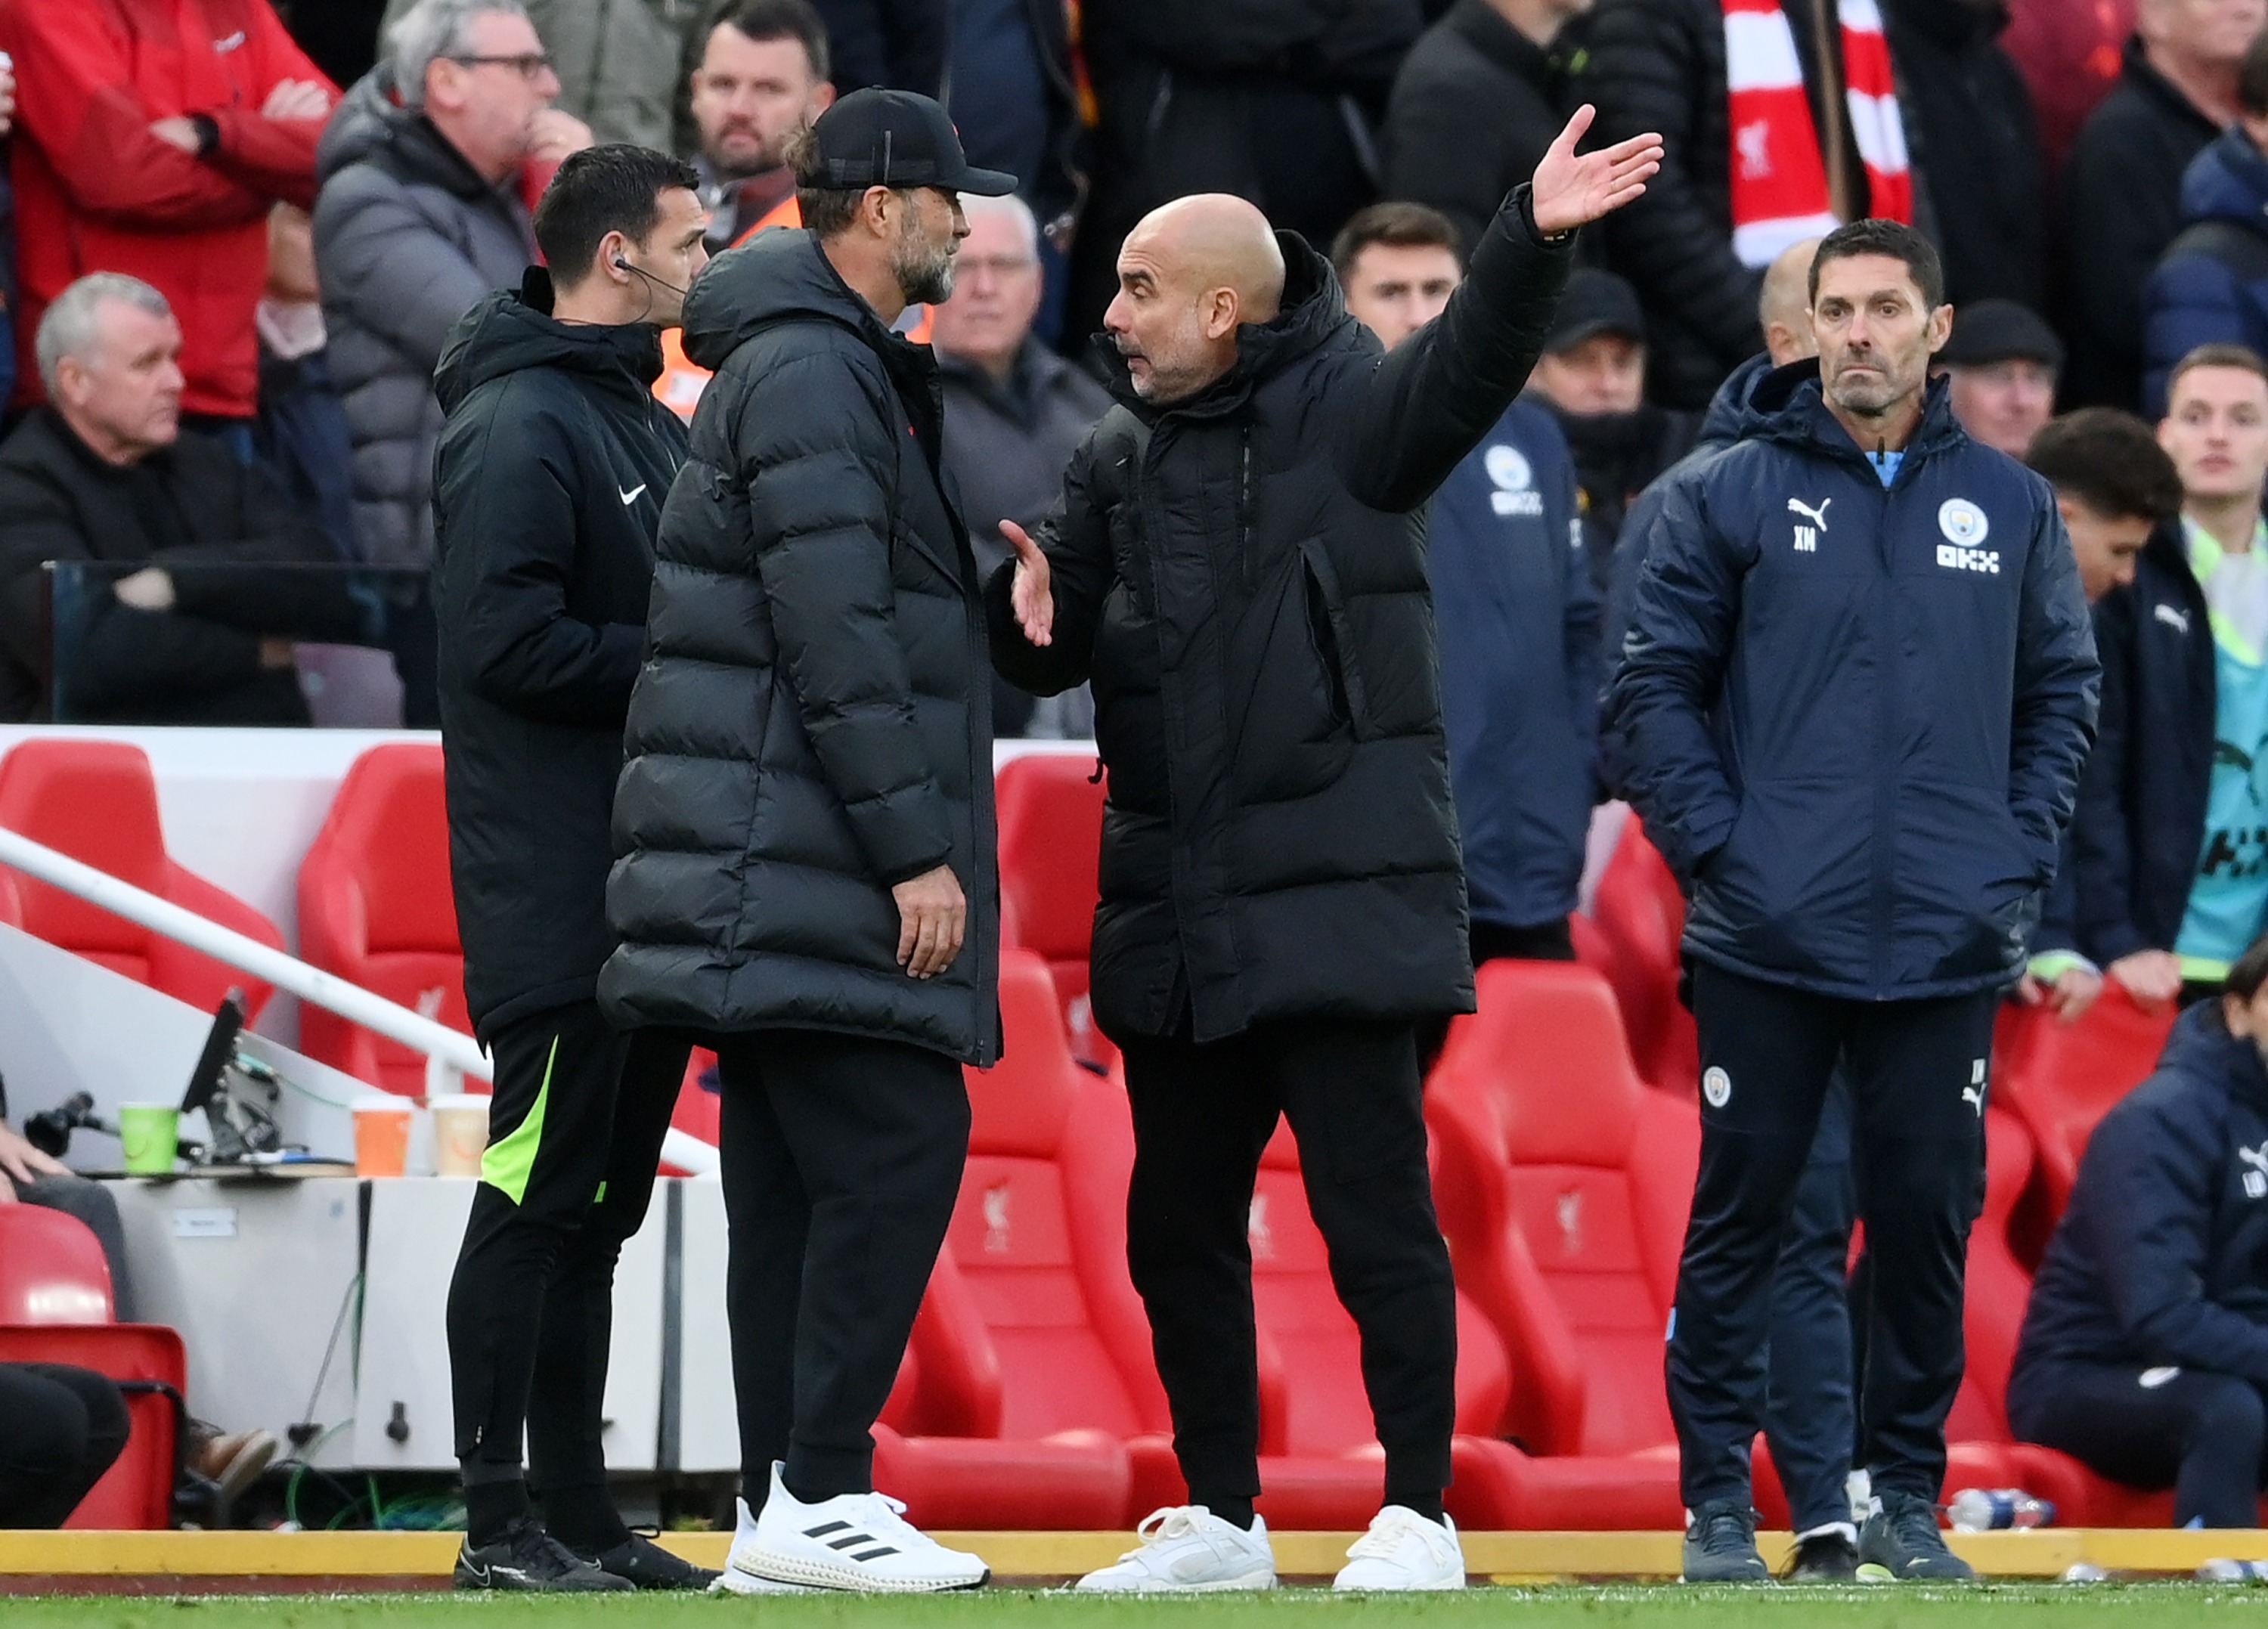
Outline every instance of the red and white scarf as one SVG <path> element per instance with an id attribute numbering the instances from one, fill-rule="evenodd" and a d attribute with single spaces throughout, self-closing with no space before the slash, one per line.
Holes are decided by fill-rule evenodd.
<path id="1" fill-rule="evenodd" d="M 1837 225 L 1820 138 L 1811 110 L 1794 36 L 1778 0 L 1721 0 L 1726 37 L 1731 136 L 1731 197 L 1735 253 L 1745 265 L 1762 268 L 1798 240 L 1830 232 Z M 1912 185 L 1891 63 L 1876 0 L 1837 0 L 1849 127 L 1866 170 L 1871 215 L 1911 223 L 1913 213 Z"/>

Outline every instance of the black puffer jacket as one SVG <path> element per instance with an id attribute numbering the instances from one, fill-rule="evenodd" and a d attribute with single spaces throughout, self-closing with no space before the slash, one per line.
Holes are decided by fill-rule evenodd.
<path id="1" fill-rule="evenodd" d="M 608 918 L 623 941 L 601 974 L 600 997 L 616 1022 L 729 1032 L 792 1027 L 903 1041 L 983 1065 L 998 1058 L 997 866 L 983 627 L 967 532 L 939 474 L 940 388 L 932 353 L 888 333 L 804 231 L 777 230 L 718 258 L 696 283 L 686 309 L 685 354 L 716 371 L 692 424 L 692 457 L 674 487 L 661 522 L 646 660 L 633 697 L 614 822 L 620 859 L 608 882 Z M 891 887 L 949 862 L 969 900 L 966 945 L 946 972 L 917 982 L 896 964 L 899 920 Z"/>
<path id="2" fill-rule="evenodd" d="M 1160 410 L 1138 402 L 1113 350 L 1119 400 L 1076 454 L 1042 541 L 1051 557 L 1056 621 L 1051 646 L 1031 647 L 1006 610 L 1012 566 L 990 582 L 994 663 L 1012 683 L 1047 695 L 1093 678 L 1100 751 L 1111 773 L 1092 951 L 1096 1021 L 1115 1037 L 1172 1034 L 1186 1021 L 1199 1043 L 1303 1014 L 1387 1019 L 1471 1008 L 1465 888 L 1449 785 L 1425 546 L 1426 499 L 1499 418 L 1533 365 L 1566 272 L 1570 248 L 1544 245 L 1527 221 L 1524 191 L 1498 215 L 1443 317 L 1388 355 L 1346 312 L 1329 264 L 1294 234 L 1279 233 L 1289 273 L 1281 316 L 1242 330 L 1233 371 L 1192 400 Z"/>
<path id="3" fill-rule="evenodd" d="M 603 889 L 614 857 L 609 824 L 625 718 L 641 658 L 655 533 L 669 485 L 686 456 L 684 427 L 649 391 L 662 365 L 658 331 L 650 327 L 565 326 L 550 319 L 549 278 L 532 271 L 526 293 L 490 295 L 460 323 L 441 360 L 435 387 L 448 420 L 436 457 L 434 603 L 439 634 L 438 694 L 446 756 L 452 867 L 470 1015 L 478 1028 L 591 994 L 614 940 L 606 925 Z"/>

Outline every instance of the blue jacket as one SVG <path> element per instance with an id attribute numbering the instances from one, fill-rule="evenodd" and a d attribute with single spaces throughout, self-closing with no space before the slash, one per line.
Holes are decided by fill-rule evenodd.
<path id="1" fill-rule="evenodd" d="M 2138 558 L 2134 585 L 2105 598 L 2093 616 L 2103 674 L 2097 739 L 2081 778 L 2072 840 L 2075 890 L 2073 947 L 2102 966 L 2137 950 L 2173 948 L 2198 870 L 2216 747 L 2216 659 L 2205 595 L 2189 565 L 2177 522 L 2158 527 Z"/>
<path id="2" fill-rule="evenodd" d="M 1930 386 L 1923 418 L 1889 490 L 1822 402 L 1813 364 L 1809 374 L 1750 437 L 1671 483 L 1651 530 L 1622 663 L 1608 694 L 1629 794 L 1665 858 L 1693 889 L 1683 947 L 1688 956 L 1754 977 L 1852 999 L 1915 999 L 1988 990 L 2019 973 L 2094 729 L 2099 668 L 2078 572 L 2048 484 L 2012 460 L 1970 439 L 1954 418 L 1942 380 Z"/>
<path id="3" fill-rule="evenodd" d="M 2104 1117 L 2088 1143 L 2073 1198 L 2048 1247 L 2027 1312 L 2007 1396 L 2012 1420 L 2021 1435 L 2059 1361 L 2192 1367 L 2235 1375 L 2268 1387 L 2268 1079 L 2254 1042 L 2229 1036 L 2217 999 L 2194 1006 L 2179 1020 L 2155 1072 Z"/>
<path id="4" fill-rule="evenodd" d="M 2167 380 L 2173 366 L 2191 350 L 2207 343 L 2237 343 L 2268 356 L 2268 161 L 2240 126 L 2231 128 L 2197 155 L 2184 173 L 2181 190 L 2183 233 L 2170 245 L 2146 283 L 2143 300 L 2144 408 L 2153 422 L 2165 414 Z M 2191 230 L 2205 222 L 2222 223 L 2218 233 L 2202 233 Z"/>
<path id="5" fill-rule="evenodd" d="M 1519 401 L 1447 479 L 1432 502 L 1426 566 L 1435 606 L 1450 767 L 1472 918 L 1503 927 L 1529 927 L 1563 918 L 1576 907 L 1595 782 L 1594 741 L 1601 665 L 1598 595 L 1586 562 L 1572 460 L 1561 431 L 1547 409 Z"/>

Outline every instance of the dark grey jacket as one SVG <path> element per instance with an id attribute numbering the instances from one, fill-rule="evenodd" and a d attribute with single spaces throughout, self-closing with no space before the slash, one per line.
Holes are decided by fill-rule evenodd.
<path id="1" fill-rule="evenodd" d="M 998 1058 L 997 868 L 984 632 L 967 534 L 939 471 L 940 395 L 932 353 L 890 334 L 842 280 L 808 232 L 780 229 L 718 258 L 696 284 L 686 311 L 685 354 L 718 372 L 696 412 L 690 456 L 663 510 L 644 664 L 634 689 L 614 820 L 618 859 L 607 892 L 610 922 L 623 941 L 600 974 L 600 999 L 616 1023 L 731 1032 L 787 1027 L 909 1042 L 982 1066 Z M 950 863 L 970 904 L 967 941 L 953 966 L 918 982 L 896 964 L 899 921 L 892 885 Z"/>
<path id="2" fill-rule="evenodd" d="M 353 434 L 356 535 L 360 553 L 373 564 L 424 567 L 432 552 L 431 474 L 444 416 L 433 393 L 433 373 L 452 328 L 483 296 L 515 285 L 535 253 L 529 218 L 515 194 L 489 186 L 426 119 L 394 104 L 389 68 L 383 63 L 350 90 L 324 134 L 317 156 L 320 185 L 313 232 L 333 371 Z"/>
<path id="3" fill-rule="evenodd" d="M 1572 252 L 1540 240 L 1527 219 L 1525 188 L 1499 211 L 1442 317 L 1390 353 L 1347 313 L 1329 262 L 1293 233 L 1279 233 L 1288 273 L 1280 316 L 1241 329 L 1233 369 L 1195 397 L 1160 409 L 1134 399 L 1119 361 L 1116 408 L 1079 448 L 1042 541 L 1052 564 L 1053 643 L 1035 648 L 1005 613 L 1011 571 L 991 579 L 993 660 L 1004 677 L 1046 695 L 1093 678 L 1100 752 L 1110 772 L 1092 955 L 1096 1021 L 1115 1039 L 1186 1033 L 1209 1043 L 1267 1021 L 1316 1014 L 1390 1021 L 1472 1007 L 1464 873 L 1451 793 L 1425 553 L 1427 499 L 1505 412 L 1534 365 Z"/>

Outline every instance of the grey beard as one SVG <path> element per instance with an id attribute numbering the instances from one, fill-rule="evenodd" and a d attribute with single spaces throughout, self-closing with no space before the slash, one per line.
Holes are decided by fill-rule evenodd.
<path id="1" fill-rule="evenodd" d="M 939 252 L 932 259 L 900 258 L 893 269 L 903 296 L 909 304 L 940 305 L 950 298 L 954 286 L 955 268 L 950 253 Z"/>

